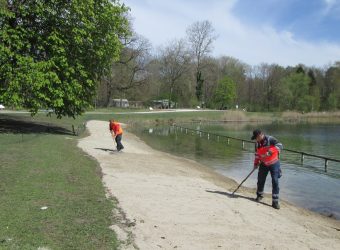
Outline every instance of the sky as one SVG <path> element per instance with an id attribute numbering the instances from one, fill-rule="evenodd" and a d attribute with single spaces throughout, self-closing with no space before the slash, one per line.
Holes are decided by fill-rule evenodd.
<path id="1" fill-rule="evenodd" d="M 211 22 L 215 30 L 217 37 L 213 45 L 212 57 L 230 56 L 250 65 L 258 65 L 262 63 L 274 63 L 284 66 L 294 66 L 300 63 L 310 66 L 321 67 L 326 67 L 335 62 L 340 60 L 340 0 L 120 0 L 130 8 L 130 14 L 133 20 L 133 27 L 136 32 L 149 40 L 155 49 L 168 44 L 171 40 L 185 38 L 187 28 L 194 22 L 207 20 Z"/>

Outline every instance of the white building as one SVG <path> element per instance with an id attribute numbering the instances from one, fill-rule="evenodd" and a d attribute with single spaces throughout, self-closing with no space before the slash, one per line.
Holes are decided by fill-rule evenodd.
<path id="1" fill-rule="evenodd" d="M 117 107 L 128 108 L 129 107 L 129 103 L 127 99 L 113 99 L 112 105 L 113 107 Z"/>

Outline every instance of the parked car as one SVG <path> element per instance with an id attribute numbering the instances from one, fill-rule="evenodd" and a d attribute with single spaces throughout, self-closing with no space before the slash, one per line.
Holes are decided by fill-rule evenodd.
<path id="1" fill-rule="evenodd" d="M 5 106 L 1 104 L 0 105 L 0 110 L 6 109 L 5 108 Z"/>

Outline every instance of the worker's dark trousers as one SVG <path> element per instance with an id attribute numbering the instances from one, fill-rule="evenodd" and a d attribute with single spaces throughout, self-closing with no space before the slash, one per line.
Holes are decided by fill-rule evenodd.
<path id="1" fill-rule="evenodd" d="M 122 138 L 122 134 L 120 134 L 116 136 L 115 139 L 115 140 L 117 144 L 117 150 L 119 151 L 123 149 L 124 147 L 121 142 Z"/>
<path id="2" fill-rule="evenodd" d="M 258 174 L 257 193 L 258 196 L 262 196 L 264 192 L 264 187 L 268 173 L 269 172 L 270 172 L 272 180 L 272 200 L 274 201 L 278 201 L 279 199 L 279 179 L 281 175 L 280 162 L 278 161 L 274 164 L 269 166 L 265 166 L 262 164 L 260 165 Z"/>

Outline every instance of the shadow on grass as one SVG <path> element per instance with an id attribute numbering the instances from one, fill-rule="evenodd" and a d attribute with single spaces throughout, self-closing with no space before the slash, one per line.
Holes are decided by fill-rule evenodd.
<path id="1" fill-rule="evenodd" d="M 206 192 L 219 194 L 222 195 L 227 196 L 229 198 L 241 198 L 249 200 L 264 205 L 271 207 L 272 206 L 263 202 L 258 202 L 254 199 L 256 198 L 251 198 L 246 196 L 238 195 L 240 194 L 235 194 L 233 195 L 232 193 L 220 191 L 214 190 L 216 191 L 210 190 L 206 190 Z"/>
<path id="2" fill-rule="evenodd" d="M 31 121 L 27 121 L 22 119 L 6 115 L 0 115 L 0 134 L 3 133 L 12 133 L 17 134 L 15 133 L 24 134 L 41 134 L 45 133 L 50 134 L 73 135 L 72 131 L 62 127 L 47 123 L 40 123 Z"/>

